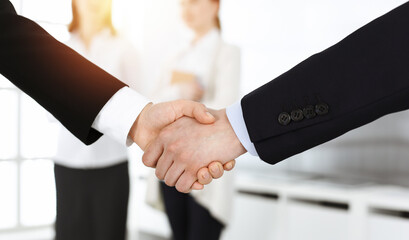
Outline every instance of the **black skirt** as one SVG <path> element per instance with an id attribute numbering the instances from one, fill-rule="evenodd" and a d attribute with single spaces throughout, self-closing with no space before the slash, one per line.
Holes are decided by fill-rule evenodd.
<path id="1" fill-rule="evenodd" d="M 161 190 L 163 194 L 166 212 L 172 230 L 173 240 L 218 240 L 224 227 L 224 225 L 211 215 L 209 211 L 197 202 L 195 200 L 191 195 L 178 192 L 174 187 L 168 187 L 161 181 Z"/>
<path id="2" fill-rule="evenodd" d="M 128 163 L 124 162 L 115 166 L 104 168 L 86 170 L 80 169 L 69 168 L 55 164 L 55 169 L 54 167 L 57 195 L 56 240 L 125 240 L 127 212 L 129 192 L 129 182 Z"/>

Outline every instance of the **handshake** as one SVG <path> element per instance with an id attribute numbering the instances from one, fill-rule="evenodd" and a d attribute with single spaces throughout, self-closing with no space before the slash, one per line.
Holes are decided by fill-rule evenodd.
<path id="1" fill-rule="evenodd" d="M 185 100 L 179 100 L 170 102 L 155 104 L 148 104 L 142 111 L 129 132 L 129 136 L 144 152 L 142 160 L 145 165 L 156 169 L 156 176 L 170 186 L 175 186 L 178 191 L 185 193 L 195 190 L 200 190 L 214 179 L 220 178 L 224 172 L 234 168 L 236 158 L 246 152 L 231 126 L 224 110 L 208 110 L 203 104 Z"/>

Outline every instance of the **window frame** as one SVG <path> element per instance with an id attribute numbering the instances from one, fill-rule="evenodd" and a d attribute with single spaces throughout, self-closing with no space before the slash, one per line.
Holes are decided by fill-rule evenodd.
<path id="1" fill-rule="evenodd" d="M 0 162 L 6 162 L 15 164 L 16 168 L 16 178 L 14 183 L 17 188 L 16 194 L 17 200 L 16 209 L 15 213 L 17 214 L 16 219 L 16 224 L 12 227 L 8 227 L 0 228 L 0 238 L 2 234 L 16 233 L 19 232 L 23 233 L 27 233 L 31 231 L 44 230 L 52 229 L 55 223 L 55 218 L 54 221 L 48 224 L 28 225 L 23 224 L 22 219 L 22 178 L 23 180 L 22 172 L 22 168 L 23 164 L 27 161 L 36 160 L 42 160 L 54 162 L 53 158 L 49 156 L 31 157 L 27 156 L 23 156 L 22 151 L 22 103 L 24 94 L 21 90 L 14 86 L 0 86 L 0 90 L 5 90 L 15 92 L 17 99 L 16 105 L 17 109 L 17 129 L 16 154 L 12 157 L 0 158 Z M 24 16 L 23 9 L 24 4 L 25 0 L 13 0 L 12 3 L 16 5 L 16 10 L 20 15 Z M 42 21 L 36 21 L 34 18 L 34 21 L 39 24 L 55 25 L 59 25 L 63 26 L 64 24 L 58 22 Z M 1 74 L 0 77 L 3 77 Z M 4 78 L 8 81 L 7 78 Z"/>

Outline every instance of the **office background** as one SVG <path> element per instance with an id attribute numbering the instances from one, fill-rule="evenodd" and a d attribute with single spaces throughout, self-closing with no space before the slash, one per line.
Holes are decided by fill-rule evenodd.
<path id="1" fill-rule="evenodd" d="M 333 1 L 323 0 L 301 1 L 255 0 L 251 1 L 237 0 L 223 0 L 221 9 L 222 33 L 227 41 L 240 47 L 242 52 L 242 72 L 241 91 L 242 95 L 273 79 L 307 57 L 334 44 L 356 29 L 406 1 L 404 0 L 358 0 Z M 57 126 L 48 122 L 45 111 L 32 100 L 15 88 L 4 78 L 0 77 L 0 193 L 0 240 L 3 234 L 9 234 L 3 239 L 10 239 L 10 234 L 17 239 L 28 239 L 13 233 L 25 233 L 33 239 L 52 238 L 52 227 L 55 217 L 55 191 L 52 160 L 56 147 Z M 256 158 L 246 155 L 238 159 L 238 171 L 253 180 L 255 185 L 269 175 L 286 176 L 285 179 L 301 178 L 310 180 L 319 177 L 328 182 L 346 183 L 335 187 L 371 185 L 409 187 L 409 114 L 404 112 L 389 116 L 324 145 L 292 158 L 275 166 L 268 166 Z M 165 60 L 177 50 L 179 46 L 189 38 L 190 34 L 179 19 L 178 0 L 114 0 L 114 23 L 121 33 L 127 36 L 138 50 L 143 61 L 143 80 L 146 84 L 142 92 L 147 94 L 151 91 Z M 141 153 L 133 147 L 131 166 L 132 179 L 136 182 L 132 188 L 129 226 L 131 238 L 136 239 L 140 230 L 165 237 L 168 231 L 164 217 L 142 206 L 144 193 L 143 179 L 147 170 L 137 161 Z M 66 41 L 69 36 L 66 26 L 71 20 L 71 0 L 13 0 L 13 4 L 19 13 L 36 21 L 59 40 Z M 159 221 L 163 226 L 157 232 L 148 225 Z M 402 215 L 405 223 L 407 208 L 392 208 Z M 277 189 L 270 189 L 271 196 L 284 194 Z M 141 217 L 145 212 L 148 216 L 146 222 L 141 223 Z M 260 214 L 257 220 L 266 222 L 267 217 Z M 402 194 L 397 194 L 396 200 L 407 194 L 403 187 Z M 271 240 L 283 233 L 271 233 Z M 297 239 L 297 235 L 286 235 L 288 239 Z M 371 238 L 369 233 L 360 239 Z M 246 180 L 238 179 L 239 184 Z M 350 201 L 343 199 L 342 203 Z"/>

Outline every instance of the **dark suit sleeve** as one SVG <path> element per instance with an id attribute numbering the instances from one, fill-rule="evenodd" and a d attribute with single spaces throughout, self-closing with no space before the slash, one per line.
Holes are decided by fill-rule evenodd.
<path id="1" fill-rule="evenodd" d="M 117 91 L 125 85 L 52 37 L 38 25 L 28 19 L 17 15 L 11 3 L 7 0 L 0 0 L 0 73 L 10 80 L 15 85 L 30 96 L 51 113 L 69 130 L 77 137 L 85 143 L 90 144 L 94 142 L 102 135 L 90 127 L 104 105 Z"/>
<path id="2" fill-rule="evenodd" d="M 333 139 L 351 130 L 366 124 L 388 114 L 408 109 L 409 105 L 409 2 L 401 6 L 361 28 L 337 44 L 322 52 L 312 56 L 282 75 L 244 97 L 241 102 L 245 121 L 250 137 L 262 159 L 270 164 L 274 164 L 282 160 Z"/>

